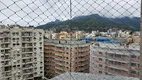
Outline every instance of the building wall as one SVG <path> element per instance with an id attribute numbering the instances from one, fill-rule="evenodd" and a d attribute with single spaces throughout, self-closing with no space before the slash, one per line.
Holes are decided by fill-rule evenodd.
<path id="1" fill-rule="evenodd" d="M 57 39 L 64 39 L 71 38 L 71 33 L 65 32 L 61 32 L 56 35 L 57 37 Z M 85 38 L 85 35 L 83 31 L 77 31 L 74 33 L 72 33 L 72 38 L 77 39 L 81 38 Z"/>
<path id="2" fill-rule="evenodd" d="M 124 76 L 135 77 L 139 77 L 139 54 L 140 56 L 139 51 L 139 45 L 135 45 L 135 47 L 130 45 L 129 47 L 125 47 L 118 44 L 100 44 L 94 45 L 94 44 L 90 46 L 90 73 L 96 74 L 100 74 L 115 75 Z"/>
<path id="3" fill-rule="evenodd" d="M 8 27 L 4 28 L 1 28 L 0 31 L 0 63 L 0 80 L 24 80 L 22 79 L 29 80 L 37 80 L 44 77 L 44 61 L 43 46 L 44 42 L 43 37 L 44 34 L 43 30 L 30 28 L 18 27 Z"/>
<path id="4" fill-rule="evenodd" d="M 132 37 L 135 43 L 140 43 L 140 36 L 134 36 Z"/>
<path id="5" fill-rule="evenodd" d="M 66 72 L 81 72 L 88 73 L 89 71 L 89 61 L 90 55 L 89 51 L 90 53 L 90 48 L 89 44 L 88 44 L 84 41 L 77 41 L 61 40 L 45 40 L 45 55 L 44 53 L 45 59 L 45 76 L 49 78 L 51 78 L 58 75 L 63 73 Z"/>

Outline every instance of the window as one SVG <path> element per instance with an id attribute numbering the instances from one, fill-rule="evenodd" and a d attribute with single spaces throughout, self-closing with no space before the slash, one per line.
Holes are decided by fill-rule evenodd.
<path id="1" fill-rule="evenodd" d="M 37 72 L 33 73 L 36 75 L 37 75 Z"/>
<path id="2" fill-rule="evenodd" d="M 42 37 L 40 37 L 39 39 L 41 42 L 42 38 Z"/>
<path id="3" fill-rule="evenodd" d="M 42 50 L 42 47 L 39 47 L 40 50 Z"/>
<path id="4" fill-rule="evenodd" d="M 99 71 L 99 73 L 102 73 L 102 71 Z"/>
<path id="5" fill-rule="evenodd" d="M 136 63 L 131 63 L 131 66 L 136 66 Z"/>
<path id="6" fill-rule="evenodd" d="M 99 67 L 102 67 L 101 63 L 100 65 L 99 63 Z"/>
<path id="7" fill-rule="evenodd" d="M 12 35 L 15 36 L 15 32 L 13 32 Z"/>
<path id="8" fill-rule="evenodd" d="M 99 61 L 103 61 L 102 58 L 99 58 Z"/>
<path id="9" fill-rule="evenodd" d="M 13 38 L 13 42 L 15 42 L 15 38 Z"/>
<path id="10" fill-rule="evenodd" d="M 132 74 L 136 74 L 136 71 L 131 71 Z"/>
<path id="11" fill-rule="evenodd" d="M 15 46 L 15 44 L 12 45 Z"/>
<path id="12" fill-rule="evenodd" d="M 131 58 L 136 58 L 136 55 L 131 55 Z"/>
<path id="13" fill-rule="evenodd" d="M 40 31 L 39 33 L 40 37 L 42 34 Z"/>
<path id="14" fill-rule="evenodd" d="M 99 54 L 102 54 L 102 52 L 99 52 Z"/>
<path id="15" fill-rule="evenodd" d="M 34 51 L 36 51 L 36 48 L 34 48 Z"/>
<path id="16" fill-rule="evenodd" d="M 19 45 L 19 43 L 16 44 Z"/>
<path id="17" fill-rule="evenodd" d="M 17 56 L 20 56 L 20 54 L 17 54 Z"/>
<path id="18" fill-rule="evenodd" d="M 36 36 L 36 33 L 34 31 L 34 36 Z"/>
<path id="19" fill-rule="evenodd" d="M 42 46 L 42 42 L 40 42 L 40 46 Z"/>
<path id="20" fill-rule="evenodd" d="M 34 43 L 34 46 L 36 46 L 36 43 Z"/>

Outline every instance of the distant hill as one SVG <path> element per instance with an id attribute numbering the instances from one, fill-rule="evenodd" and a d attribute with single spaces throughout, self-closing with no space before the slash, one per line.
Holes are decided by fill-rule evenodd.
<path id="1" fill-rule="evenodd" d="M 80 30 L 90 31 L 94 30 L 105 31 L 111 28 L 121 29 L 128 30 L 140 30 L 140 18 L 136 17 L 130 18 L 130 17 L 114 18 L 108 18 L 100 16 L 97 14 L 91 14 L 93 15 L 81 16 L 75 17 L 71 20 L 62 21 L 58 20 L 56 20 L 52 22 L 46 23 L 48 24 L 38 26 L 37 28 L 45 29 L 56 28 L 57 30 L 64 29 L 69 27 L 74 28 Z"/>
<path id="2" fill-rule="evenodd" d="M 110 18 L 110 20 L 115 21 L 113 22 L 120 23 L 127 24 L 137 29 L 138 30 L 140 30 L 140 18 L 138 17 L 131 17 L 133 18 L 127 17 L 122 17 L 120 18 Z"/>

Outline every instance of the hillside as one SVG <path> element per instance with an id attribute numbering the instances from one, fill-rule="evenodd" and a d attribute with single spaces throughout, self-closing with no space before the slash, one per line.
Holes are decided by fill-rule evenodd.
<path id="1" fill-rule="evenodd" d="M 108 18 L 100 16 L 97 14 L 93 14 L 91 15 L 85 16 L 81 16 L 75 17 L 71 20 L 62 21 L 58 20 L 52 22 L 46 23 L 48 24 L 38 26 L 37 28 L 48 29 L 52 28 L 56 28 L 58 30 L 64 29 L 68 26 L 72 28 L 74 28 L 80 30 L 90 31 L 95 30 L 105 31 L 111 28 L 114 28 L 128 30 L 139 30 L 140 24 L 140 18 L 135 17 L 133 18 L 126 17 L 118 18 Z"/>

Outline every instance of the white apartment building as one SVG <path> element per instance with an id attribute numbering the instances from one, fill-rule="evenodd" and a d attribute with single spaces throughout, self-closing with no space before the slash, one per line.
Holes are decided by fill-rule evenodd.
<path id="1" fill-rule="evenodd" d="M 44 34 L 45 38 L 50 39 L 56 39 L 57 32 L 56 34 L 54 31 L 50 30 L 46 30 L 44 31 L 45 33 Z"/>
<path id="2" fill-rule="evenodd" d="M 95 43 L 90 46 L 90 73 L 95 74 L 103 74 L 116 76 L 120 76 L 135 77 L 139 78 L 139 67 L 140 65 L 139 66 L 140 59 L 139 61 L 140 53 L 140 45 L 135 43 L 133 43 L 129 45 L 125 46 L 127 45 L 116 44 L 112 43 L 113 44 L 109 43 L 105 43 L 101 42 L 99 43 Z"/>
<path id="3" fill-rule="evenodd" d="M 44 45 L 43 47 L 44 43 L 44 38 L 43 40 L 44 31 L 40 29 L 35 29 L 31 27 L 7 27 L 3 26 L 1 27 L 0 28 L 0 80 L 39 80 L 44 77 Z"/>

